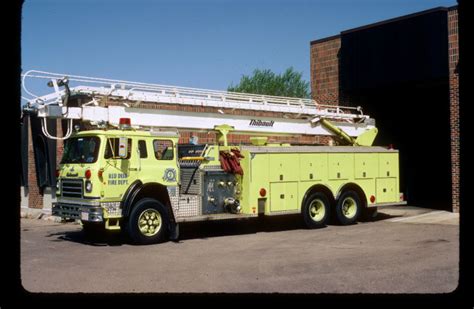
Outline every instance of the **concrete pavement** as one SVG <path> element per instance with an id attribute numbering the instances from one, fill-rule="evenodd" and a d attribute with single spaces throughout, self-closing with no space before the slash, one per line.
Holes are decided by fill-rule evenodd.
<path id="1" fill-rule="evenodd" d="M 260 293 L 274 292 L 287 293 L 444 293 L 453 291 L 458 285 L 459 235 L 458 217 L 450 213 L 410 207 L 379 209 L 379 216 L 372 222 L 365 222 L 350 226 L 340 226 L 330 225 L 324 229 L 306 230 L 297 216 L 267 218 L 262 222 L 254 220 L 197 223 L 182 225 L 180 241 L 148 246 L 133 246 L 126 243 L 119 235 L 109 234 L 92 240 L 85 238 L 79 225 L 72 223 L 63 224 L 44 220 L 22 219 L 21 250 L 21 275 L 24 288 L 32 292 L 181 292 Z"/>

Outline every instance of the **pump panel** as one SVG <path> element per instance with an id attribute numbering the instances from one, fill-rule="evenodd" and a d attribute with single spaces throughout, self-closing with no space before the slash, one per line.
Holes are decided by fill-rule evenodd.
<path id="1" fill-rule="evenodd" d="M 236 183 L 236 179 L 234 174 L 218 171 L 206 171 L 204 178 L 202 192 L 203 192 L 202 201 L 202 214 L 214 214 L 228 212 L 225 208 L 224 203 L 225 198 L 235 198 Z"/>

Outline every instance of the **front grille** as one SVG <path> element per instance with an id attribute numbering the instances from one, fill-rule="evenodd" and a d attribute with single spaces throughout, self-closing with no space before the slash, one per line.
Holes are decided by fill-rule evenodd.
<path id="1" fill-rule="evenodd" d="M 66 197 L 78 198 L 82 198 L 83 196 L 83 184 L 82 180 L 78 179 L 62 179 L 61 182 L 61 196 Z"/>

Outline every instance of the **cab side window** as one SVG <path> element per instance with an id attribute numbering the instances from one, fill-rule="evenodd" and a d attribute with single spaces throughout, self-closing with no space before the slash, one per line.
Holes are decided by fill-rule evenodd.
<path id="1" fill-rule="evenodd" d="M 140 154 L 140 158 L 146 158 L 148 157 L 146 143 L 144 140 L 139 140 L 138 142 L 138 146 Z"/>
<path id="2" fill-rule="evenodd" d="M 119 156 L 119 138 L 108 138 L 106 142 L 106 147 L 104 155 L 105 160 L 106 159 L 121 159 Z M 131 153 L 132 144 L 131 139 L 128 139 L 128 148 L 127 157 L 123 159 L 130 159 Z"/>
<path id="3" fill-rule="evenodd" d="M 174 158 L 173 149 L 173 144 L 171 140 L 153 140 L 153 145 L 155 157 L 158 160 L 171 160 Z"/>

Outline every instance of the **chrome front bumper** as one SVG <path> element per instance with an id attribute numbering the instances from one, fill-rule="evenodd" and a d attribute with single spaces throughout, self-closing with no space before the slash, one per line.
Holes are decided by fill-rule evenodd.
<path id="1" fill-rule="evenodd" d="M 103 222 L 103 210 L 100 206 L 96 206 L 76 204 L 68 203 L 58 202 L 52 205 L 52 216 L 58 216 L 64 219 L 76 219 L 89 222 Z"/>

